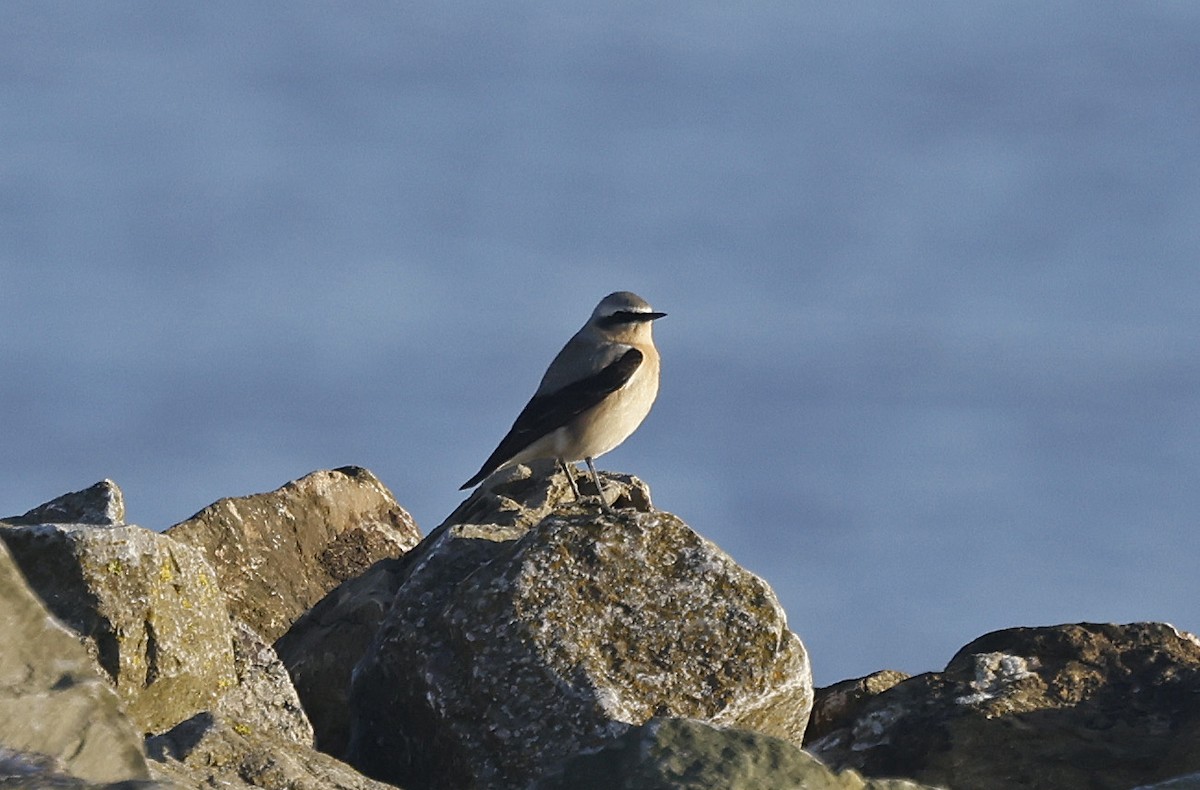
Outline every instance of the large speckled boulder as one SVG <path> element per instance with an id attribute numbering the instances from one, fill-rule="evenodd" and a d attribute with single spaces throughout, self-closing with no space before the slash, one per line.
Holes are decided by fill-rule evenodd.
<path id="1" fill-rule="evenodd" d="M 0 527 L 0 537 L 8 546 L 30 584 L 55 615 L 82 636 L 95 659 L 111 681 L 134 723 L 144 732 L 158 732 L 212 706 L 235 681 L 229 614 L 213 570 L 198 550 L 137 526 L 108 527 L 74 524 Z"/>
<path id="2" fill-rule="evenodd" d="M 788 790 L 921 790 L 923 786 L 906 780 L 868 779 L 849 769 L 838 774 L 788 741 L 745 730 L 716 728 L 694 720 L 670 718 L 653 720 L 630 731 L 601 749 L 576 756 L 535 784 L 534 790 Z"/>
<path id="3" fill-rule="evenodd" d="M 616 515 L 601 514 L 594 503 L 574 503 L 562 476 L 517 476 L 475 495 L 505 506 L 483 508 L 474 497 L 405 559 L 408 573 L 370 648 L 355 671 L 351 695 L 350 761 L 379 779 L 433 788 L 507 788 L 523 786 L 562 758 L 601 744 L 654 716 L 683 716 L 759 730 L 800 744 L 813 697 L 807 657 L 770 588 L 673 515 L 652 510 L 648 497 L 629 496 L 631 481 L 609 478 L 611 486 L 624 486 Z M 545 516 L 533 523 L 504 491 L 521 493 Z"/>
<path id="4" fill-rule="evenodd" d="M 142 752 L 140 735 L 123 715 L 116 695 L 102 679 L 77 636 L 57 621 L 29 588 L 4 543 L 0 542 L 0 745 L 0 775 L 13 781 L 2 786 L 19 787 L 18 781 L 29 781 L 28 787 L 53 787 L 52 781 L 68 784 L 74 781 L 103 782 L 148 778 L 149 774 Z"/>
<path id="5" fill-rule="evenodd" d="M 295 620 L 338 584 L 361 573 L 377 560 L 401 554 L 416 544 L 420 537 L 415 523 L 383 484 L 368 471 L 354 466 L 314 472 L 273 492 L 220 500 L 165 532 L 177 541 L 200 548 L 216 570 L 220 586 L 228 596 L 232 612 L 272 643 L 284 634 Z"/>
<path id="6" fill-rule="evenodd" d="M 919 781 L 983 790 L 1004 788 L 1122 790 L 1200 770 L 1200 639 L 1159 622 L 1124 625 L 1082 624 L 1002 630 L 983 636 L 961 649 L 942 672 L 915 676 L 871 697 L 850 717 L 807 748 L 833 766 L 856 768 L 865 774 L 913 777 Z"/>
<path id="7" fill-rule="evenodd" d="M 348 697 L 352 670 L 367 649 L 377 629 L 418 555 L 409 554 L 379 561 L 361 575 L 342 583 L 294 623 L 287 633 L 276 641 L 275 647 L 288 670 L 315 729 L 317 748 L 338 757 L 344 754 L 348 743 L 349 723 Z M 540 464 L 534 469 L 521 465 L 496 475 L 449 517 L 441 529 L 445 531 L 449 525 L 476 522 L 526 529 L 553 512 L 570 493 L 565 476 L 549 476 L 554 470 L 553 464 Z M 610 497 L 619 490 L 618 507 L 650 508 L 650 492 L 643 482 L 627 475 L 609 475 Z M 584 493 L 593 487 L 580 480 Z"/>

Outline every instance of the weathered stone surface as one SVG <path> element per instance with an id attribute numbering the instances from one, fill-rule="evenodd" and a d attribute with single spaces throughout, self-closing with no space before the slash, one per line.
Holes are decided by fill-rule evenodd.
<path id="1" fill-rule="evenodd" d="M 1080 624 L 1038 628 L 1013 628 L 985 635 L 960 650 L 943 672 L 914 676 L 869 699 L 849 722 L 808 746 L 811 751 L 833 766 L 855 768 L 868 775 L 898 775 L 952 787 L 1120 790 L 1200 770 L 1200 639 L 1165 624 L 1138 623 L 1127 625 Z"/>
<path id="2" fill-rule="evenodd" d="M 341 582 L 359 574 L 380 558 L 401 554 L 417 543 L 420 534 L 408 513 L 398 505 L 389 490 L 368 471 L 354 466 L 314 472 L 273 492 L 220 500 L 166 531 L 170 537 L 201 549 L 215 567 L 221 588 L 229 598 L 231 611 L 269 641 L 277 640 L 300 615 Z"/>
<path id="3" fill-rule="evenodd" d="M 793 788 L 808 790 L 919 790 L 924 786 L 904 780 L 866 779 L 850 769 L 838 774 L 788 741 L 745 730 L 716 728 L 694 720 L 671 718 L 653 720 L 630 731 L 598 751 L 578 755 L 534 785 L 534 790 L 735 790 L 783 790 Z"/>
<path id="4" fill-rule="evenodd" d="M 562 475 L 522 478 L 518 476 L 475 495 L 404 560 L 407 571 L 393 605 L 353 676 L 349 760 L 378 778 L 425 787 L 517 788 L 563 758 L 604 742 L 657 715 L 686 716 L 768 732 L 800 744 L 811 703 L 811 676 L 807 657 L 770 588 L 671 514 L 627 507 L 614 516 L 601 515 L 594 503 L 574 503 Z M 541 517 L 536 523 L 509 495 L 519 489 Z M 493 511 L 475 498 L 489 497 L 502 506 Z"/>
<path id="5" fill-rule="evenodd" d="M 404 560 L 388 558 L 376 563 L 362 575 L 342 583 L 294 623 L 287 633 L 275 643 L 275 649 L 287 669 L 304 708 L 312 722 L 317 749 L 335 756 L 343 756 L 348 742 L 349 726 L 348 702 L 351 672 L 366 651 L 379 625 L 390 606 L 403 577 Z"/>
<path id="6" fill-rule="evenodd" d="M 804 744 L 815 742 L 829 733 L 845 726 L 857 716 L 858 712 L 868 700 L 911 676 L 898 671 L 883 670 L 861 678 L 846 680 L 814 691 L 814 701 L 809 723 L 804 735 Z"/>
<path id="7" fill-rule="evenodd" d="M 154 761 L 151 765 L 156 776 L 188 787 L 263 788 L 267 790 L 395 790 L 392 786 L 368 779 L 349 766 L 327 755 L 293 741 L 276 737 L 271 731 L 256 731 L 221 714 L 202 713 L 161 735 L 147 739 L 147 750 Z"/>
<path id="8" fill-rule="evenodd" d="M 116 695 L 102 679 L 77 636 L 58 622 L 30 589 L 4 543 L 0 544 L 0 743 L 4 748 L 0 754 L 0 774 L 49 787 L 57 774 L 95 783 L 147 778 L 149 774 L 141 747 L 141 737 L 122 714 Z"/>
<path id="9" fill-rule="evenodd" d="M 345 581 L 301 617 L 274 645 L 290 674 L 315 730 L 317 748 L 335 756 L 343 756 L 348 742 L 349 722 L 348 700 L 351 671 L 365 652 L 415 558 L 409 555 L 381 560 L 360 576 Z M 493 477 L 477 495 L 471 497 L 446 521 L 446 525 L 481 520 L 526 528 L 538 522 L 571 496 L 565 476 L 553 474 L 554 465 L 542 463 L 534 466 L 517 466 Z M 616 499 L 618 507 L 635 507 L 642 510 L 651 509 L 649 488 L 640 480 L 626 475 L 609 475 L 608 499 Z M 594 486 L 580 478 L 579 483 L 584 494 L 594 493 Z"/>
<path id="10" fill-rule="evenodd" d="M 1133 790 L 1200 790 L 1200 773 L 1193 773 L 1150 785 L 1141 785 Z"/>
<path id="11" fill-rule="evenodd" d="M 56 616 L 85 638 L 89 650 L 113 684 L 131 719 L 144 732 L 160 731 L 210 707 L 235 681 L 230 628 L 225 600 L 217 586 L 215 574 L 199 551 L 137 526 L 104 527 L 60 524 L 2 528 L 0 533 L 32 587 Z"/>
<path id="12" fill-rule="evenodd" d="M 234 663 L 236 684 L 222 696 L 215 710 L 223 718 L 238 732 L 269 733 L 273 738 L 306 746 L 313 746 L 313 729 L 305 713 L 287 670 L 272 647 L 246 624 L 235 620 L 232 625 Z"/>
<path id="13" fill-rule="evenodd" d="M 62 495 L 21 515 L 0 519 L 11 524 L 24 525 L 55 523 L 72 523 L 98 525 L 119 525 L 124 523 L 125 509 L 123 494 L 114 481 L 106 479 L 83 490 Z"/>

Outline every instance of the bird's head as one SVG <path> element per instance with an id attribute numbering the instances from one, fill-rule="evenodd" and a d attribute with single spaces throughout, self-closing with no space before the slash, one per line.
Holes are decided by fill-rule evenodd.
<path id="1" fill-rule="evenodd" d="M 622 291 L 610 294 L 600 301 L 589 320 L 589 324 L 597 330 L 616 339 L 628 337 L 648 336 L 650 332 L 650 325 L 653 321 L 666 315 L 666 313 L 654 311 L 648 302 L 632 292 Z"/>

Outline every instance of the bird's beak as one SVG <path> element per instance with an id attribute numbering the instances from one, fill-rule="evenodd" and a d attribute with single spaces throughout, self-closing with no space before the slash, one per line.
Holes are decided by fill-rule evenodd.
<path id="1" fill-rule="evenodd" d="M 640 313 L 636 314 L 639 320 L 646 321 L 652 321 L 666 316 L 666 312 L 649 312 L 645 313 Z"/>

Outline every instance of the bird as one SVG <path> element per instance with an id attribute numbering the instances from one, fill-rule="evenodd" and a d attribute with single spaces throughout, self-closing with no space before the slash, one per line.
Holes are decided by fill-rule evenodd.
<path id="1" fill-rule="evenodd" d="M 646 300 L 628 290 L 610 293 L 600 301 L 583 327 L 570 339 L 551 362 L 536 391 L 499 444 L 474 476 L 460 487 L 461 491 L 475 486 L 500 469 L 541 459 L 554 459 L 566 474 L 576 501 L 582 500 L 570 464 L 583 460 L 587 464 L 604 510 L 610 511 L 593 460 L 617 447 L 639 427 L 653 406 L 659 388 L 660 358 L 652 338 L 652 323 L 667 314 L 654 311 Z"/>

